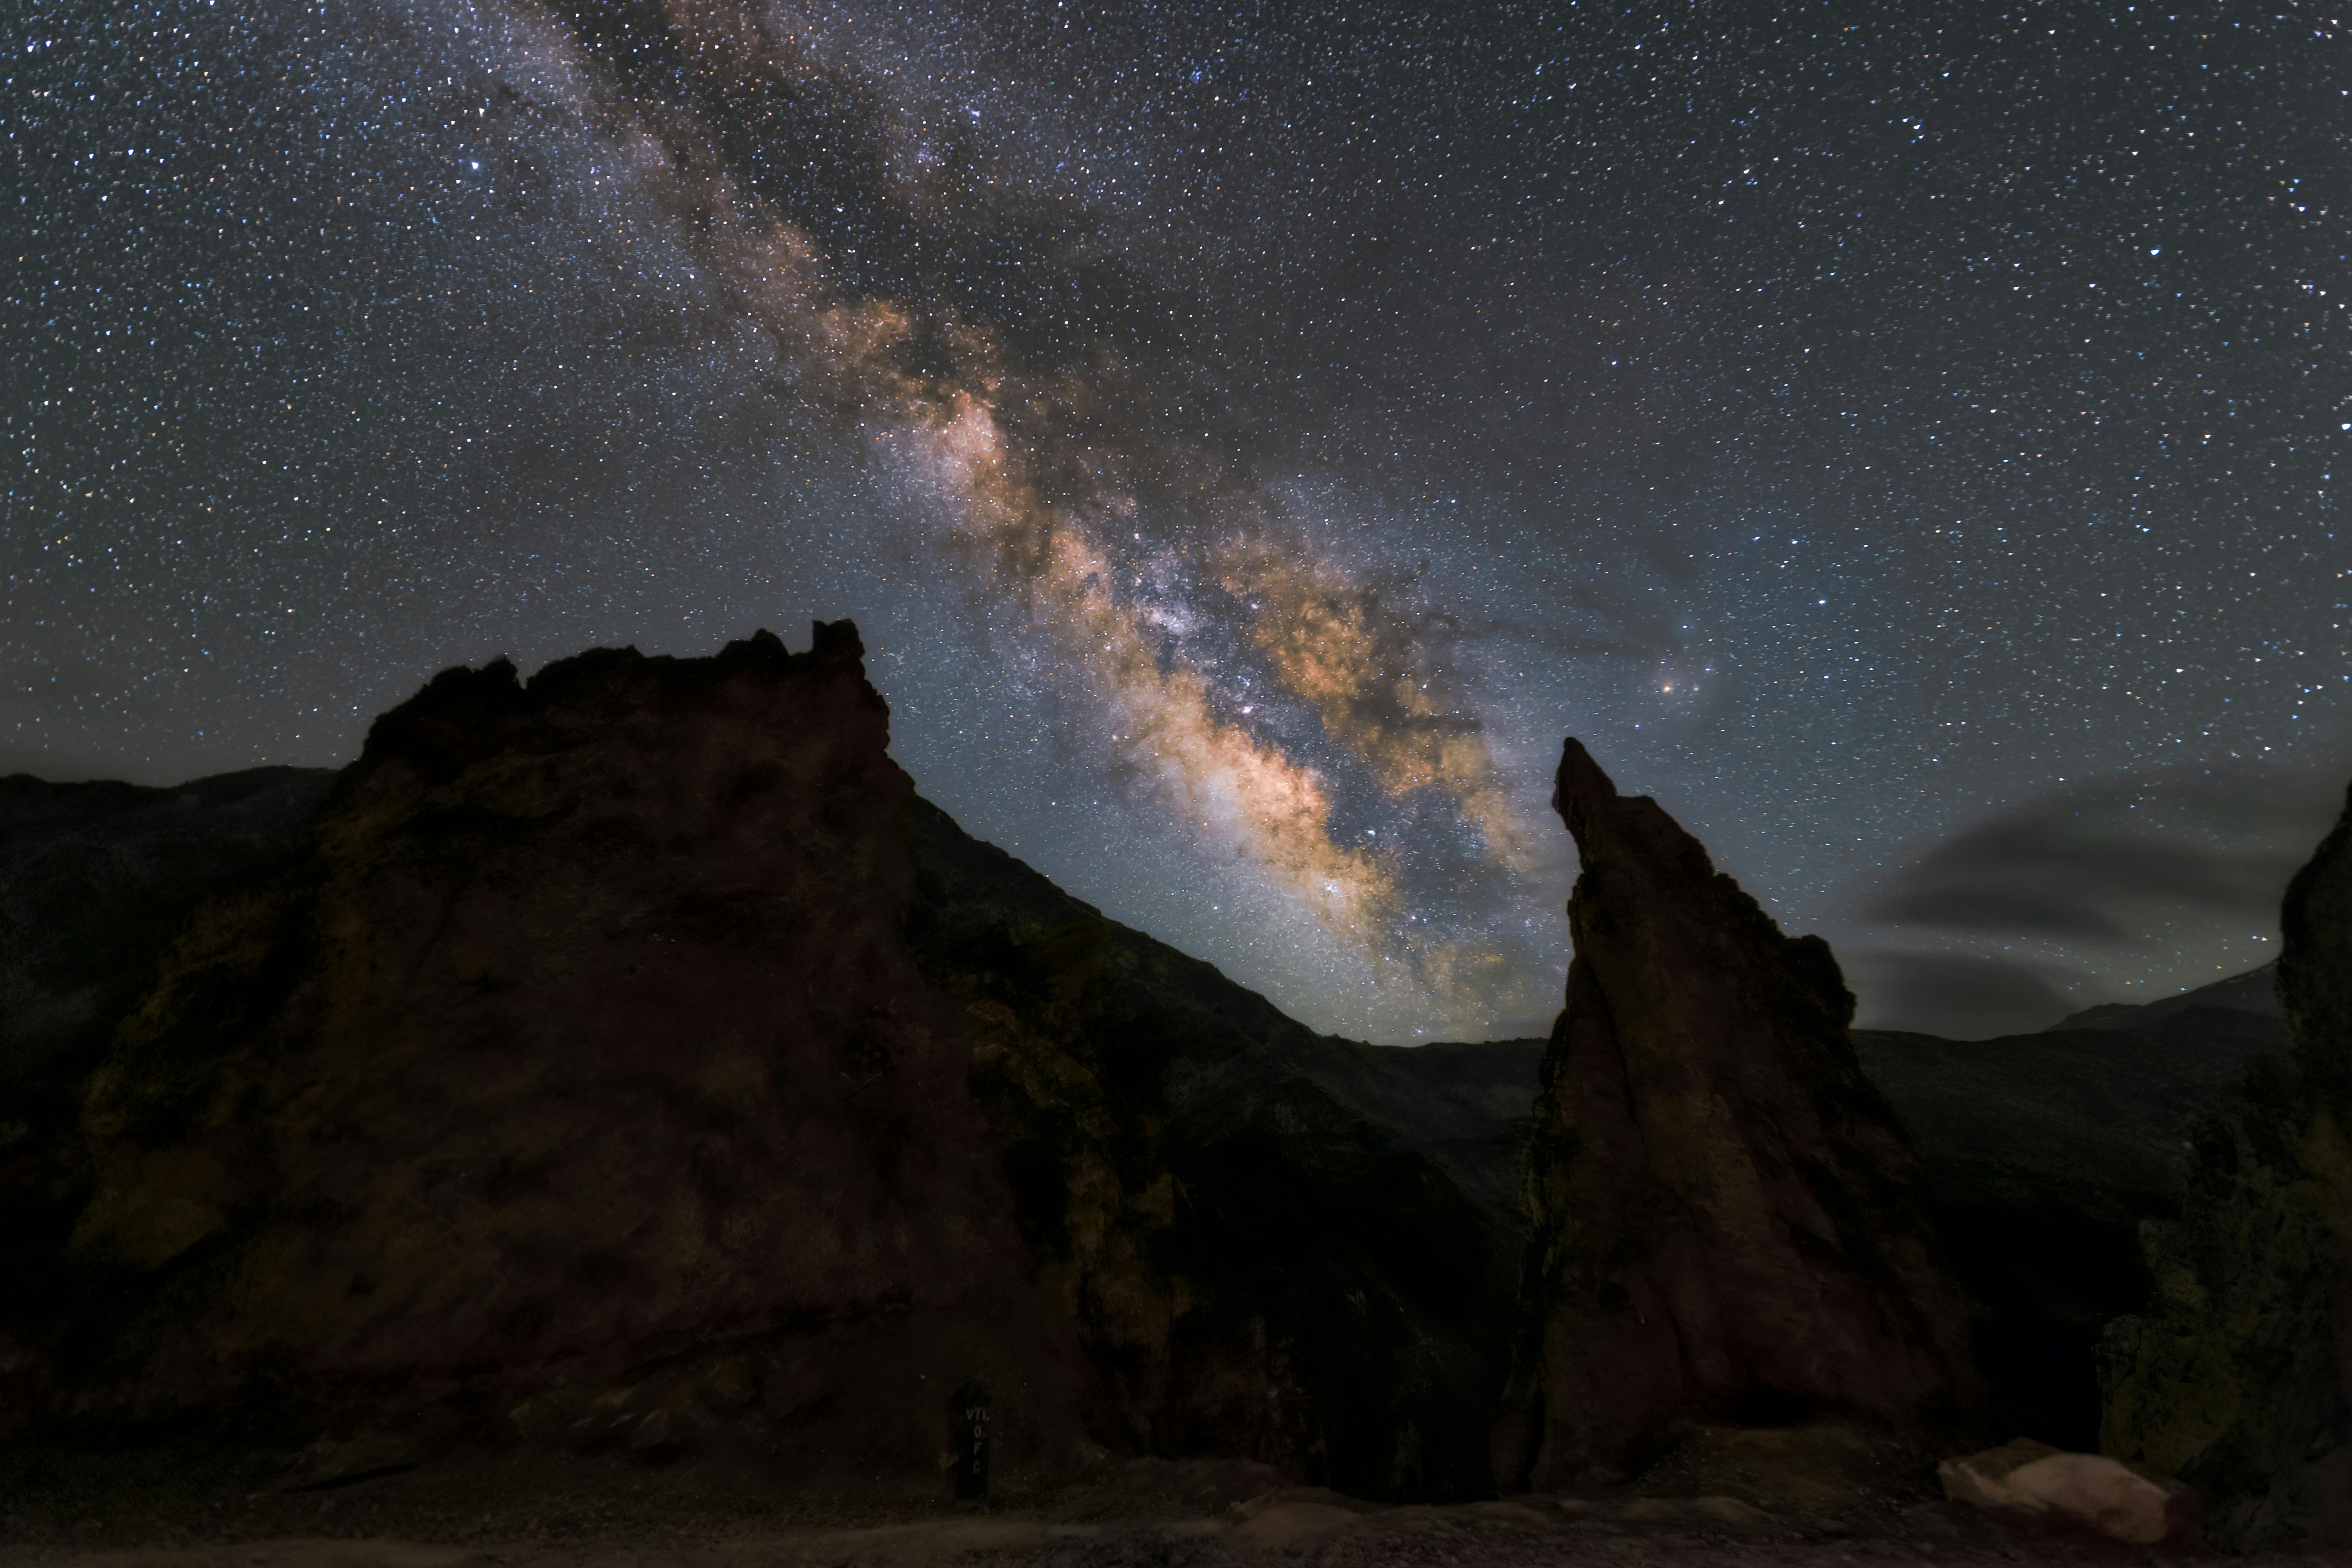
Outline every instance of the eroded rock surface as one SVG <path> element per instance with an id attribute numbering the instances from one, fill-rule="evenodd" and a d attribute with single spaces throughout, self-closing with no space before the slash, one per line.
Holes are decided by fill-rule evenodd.
<path id="1" fill-rule="evenodd" d="M 1531 1068 L 1524 1044 L 1425 1057 L 1317 1037 L 1209 967 L 1106 919 L 929 807 L 887 754 L 887 715 L 843 622 L 798 657 L 764 634 L 706 660 L 592 652 L 520 681 L 509 667 L 449 672 L 384 719 L 271 874 L 221 879 L 173 917 L 169 949 L 90 1023 L 100 1041 L 51 1132 L 6 1145 L 14 1289 L 0 1299 L 0 1375 L 9 1418 L 106 1435 L 200 1421 L 310 1440 L 315 1485 L 413 1461 L 469 1436 L 663 1458 L 738 1438 L 811 1476 L 932 1488 L 949 1390 L 977 1373 L 996 1392 L 998 1458 L 1017 1471 L 1091 1441 L 1125 1453 L 1245 1455 L 1362 1495 L 1446 1498 L 1486 1489 L 1486 1425 L 1507 1361 L 1519 1231 L 1511 1181 L 1521 1127 L 1507 1083 Z"/>
<path id="2" fill-rule="evenodd" d="M 205 904 L 82 1095 L 84 1185 L 35 1334 L 59 1414 L 135 1423 L 235 1402 L 343 1413 L 391 1403 L 504 1412 L 538 1388 L 626 1383 L 635 1369 L 730 1344 L 749 1353 L 650 1405 L 624 1397 L 565 1413 L 567 1432 L 660 1452 L 709 1408 L 810 1411 L 862 1390 L 831 1424 L 851 1446 L 931 1449 L 930 1409 L 977 1364 L 1005 1387 L 1013 1431 L 1039 1444 L 1075 1431 L 1086 1380 L 1074 1332 L 1030 1279 L 986 1122 L 968 1089 L 961 1018 L 919 979 L 901 936 L 917 876 L 899 823 L 913 788 L 887 754 L 887 710 L 862 678 L 856 633 L 843 624 L 797 658 L 763 637 L 697 662 L 597 652 L 551 667 L 525 688 L 507 665 L 449 673 L 379 721 L 312 828 L 312 853 L 276 880 Z"/>
<path id="3" fill-rule="evenodd" d="M 0 779 L 0 1085 L 12 1090 L 86 1071 L 106 1045 L 111 1026 L 154 980 L 157 964 L 190 909 L 226 885 L 276 872 L 300 854 L 309 825 L 334 782 L 331 770 L 267 766 L 157 789 L 110 781 L 56 784 L 19 774 Z"/>
<path id="4" fill-rule="evenodd" d="M 1530 1180 L 1534 1228 L 1515 1390 L 1518 1404 L 1498 1432 L 1497 1466 L 1505 1489 L 1556 1487 L 1636 1468 L 1679 1423 L 1835 1410 L 1924 1441 L 1966 1430 L 1979 1400 L 1961 1295 L 1937 1254 L 1913 1154 L 1887 1106 L 1864 1077 L 1846 1034 L 1853 1002 L 1819 938 L 1789 939 L 1652 799 L 1622 796 L 1573 739 L 1560 763 L 1556 804 L 1578 844 L 1582 868 L 1569 910 L 1574 946 L 1565 1005 L 1544 1059 Z"/>

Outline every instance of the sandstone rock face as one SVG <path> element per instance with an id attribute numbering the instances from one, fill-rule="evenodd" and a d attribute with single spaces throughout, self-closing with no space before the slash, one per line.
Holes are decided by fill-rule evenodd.
<path id="1" fill-rule="evenodd" d="M 1555 1487 L 1633 1468 L 1680 1422 L 1841 1412 L 1923 1441 L 1965 1430 L 1979 1400 L 1961 1296 L 1937 1252 L 1912 1152 L 1882 1099 L 1863 1077 L 1846 1032 L 1853 1005 L 1825 943 L 1786 936 L 1653 800 L 1623 797 L 1572 739 L 1560 764 L 1556 804 L 1578 844 L 1582 868 L 1569 910 L 1575 948 L 1564 1009 L 1544 1058 L 1530 1179 L 1533 1226 L 1512 1411 L 1497 1431 L 1497 1470 L 1505 1489 Z"/>
<path id="2" fill-rule="evenodd" d="M 2181 1477 L 2204 1494 L 2208 1533 L 2233 1549 L 2313 1541 L 2350 1545 L 2352 1542 L 2352 804 L 2290 887 L 2283 906 L 2278 990 L 2288 1020 L 2291 1053 L 2253 1058 L 2233 1092 L 2218 1098 L 2191 1131 L 2186 1198 L 2178 1217 L 2144 1226 L 2143 1244 L 2155 1290 L 2146 1311 L 2112 1322 L 2101 1342 L 2104 1451 Z"/>
<path id="3" fill-rule="evenodd" d="M 1362 1495 L 1447 1498 L 1489 1488 L 1485 1433 L 1507 1359 L 1520 1231 L 1513 1190 L 1533 1054 L 1525 1043 L 1419 1054 L 1318 1037 L 1206 966 L 1101 916 L 924 804 L 887 752 L 887 717 L 845 622 L 795 657 L 765 635 L 697 661 L 597 651 L 519 681 L 509 667 L 448 673 L 383 720 L 267 876 L 222 876 L 175 907 L 176 937 L 126 987 L 54 1127 L 2 1142 L 13 1289 L 0 1293 L 0 1409 L 8 1420 L 120 1434 L 197 1419 L 230 1435 L 327 1436 L 322 1479 L 472 1436 L 659 1458 L 740 1438 L 811 1479 L 834 1470 L 933 1488 L 949 1391 L 976 1374 L 993 1389 L 997 1461 L 1019 1471 L 1090 1441 L 1127 1453 L 1244 1455 Z M 0 1128 L 30 1125 L 0 1082 Z"/>
<path id="4" fill-rule="evenodd" d="M 2011 1523 L 2036 1530 L 2072 1529 L 2141 1547 L 2177 1549 L 2190 1545 L 2198 1532 L 2197 1496 L 2190 1488 L 2103 1456 L 2063 1451 L 2030 1439 L 2018 1439 L 1994 1449 L 1939 1462 L 1937 1472 L 1947 1496 L 1982 1509 Z"/>
<path id="5" fill-rule="evenodd" d="M 887 710 L 862 678 L 856 634 L 844 624 L 796 658 L 765 637 L 691 663 L 600 652 L 553 666 L 525 689 L 509 666 L 448 673 L 378 723 L 312 828 L 312 853 L 282 878 L 204 906 L 85 1089 L 79 1121 L 88 1190 L 64 1246 L 45 1340 L 57 1408 L 87 1418 L 134 1421 L 266 1395 L 328 1410 L 464 1400 L 498 1411 L 545 1385 L 610 1384 L 636 1367 L 733 1342 L 764 1348 L 704 1403 L 762 1404 L 781 1419 L 860 1390 L 866 1410 L 839 1424 L 859 1444 L 934 1447 L 886 1413 L 929 1410 L 977 1365 L 1006 1389 L 1014 1432 L 1036 1444 L 1074 1438 L 1087 1379 L 1074 1332 L 1030 1280 L 988 1128 L 968 1088 L 961 1019 L 917 974 L 901 936 L 917 875 L 899 823 L 913 789 L 887 754 Z M 621 1401 L 605 1413 L 656 1448 L 688 1413 Z"/>

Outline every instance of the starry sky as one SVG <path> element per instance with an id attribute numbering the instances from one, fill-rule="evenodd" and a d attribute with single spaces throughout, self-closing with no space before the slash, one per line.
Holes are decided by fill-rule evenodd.
<path id="1" fill-rule="evenodd" d="M 2273 955 L 2277 893 L 2333 817 L 2352 764 L 2341 464 L 2352 463 L 2352 69 L 2330 5 L 1344 3 L 1060 0 L 13 2 L 0 22 L 6 158 L 0 769 L 160 782 L 265 763 L 332 763 L 435 669 L 508 654 L 527 668 L 599 643 L 698 654 L 764 625 L 803 647 L 811 617 L 856 619 L 905 763 L 928 796 L 1109 913 L 1202 955 L 1317 1026 L 1382 1041 L 1540 1033 L 1558 1005 L 1573 853 L 1545 804 L 1561 736 L 1580 735 L 1626 790 L 1654 794 L 1787 925 L 1830 936 L 1873 1023 L 1982 1035 L 2203 983 Z"/>

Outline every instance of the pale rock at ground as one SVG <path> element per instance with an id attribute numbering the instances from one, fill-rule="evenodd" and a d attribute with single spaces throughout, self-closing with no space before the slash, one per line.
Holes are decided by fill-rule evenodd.
<path id="1" fill-rule="evenodd" d="M 2193 1542 L 2198 1531 L 2198 1505 L 2194 1489 L 2105 1456 L 2062 1451 L 2028 1438 L 2020 1438 L 1992 1449 L 1940 1462 L 1937 1471 L 1947 1495 L 2018 1524 L 2073 1526 L 2136 1546 L 2178 1549 Z"/>
<path id="2" fill-rule="evenodd" d="M 1364 1514 L 1363 1506 L 1342 1497 L 1328 1501 L 1282 1491 L 1253 1500 L 1238 1509 L 1228 1539 L 1236 1546 L 1255 1551 L 1278 1552 L 1290 1550 L 1307 1542 L 1360 1529 Z M 1319 1492 L 1322 1489 L 1296 1489 L 1299 1491 Z"/>

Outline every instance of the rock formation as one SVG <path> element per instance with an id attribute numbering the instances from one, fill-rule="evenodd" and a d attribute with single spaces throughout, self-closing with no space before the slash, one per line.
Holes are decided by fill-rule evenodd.
<path id="1" fill-rule="evenodd" d="M 1036 1443 L 1072 1427 L 1086 1385 L 1075 1336 L 1029 1280 L 984 1121 L 966 1085 L 960 1019 L 917 975 L 901 935 L 916 873 L 898 825 L 913 791 L 887 753 L 887 710 L 862 679 L 855 632 L 835 626 L 798 658 L 767 637 L 689 663 L 600 652 L 553 666 L 525 689 L 509 665 L 449 672 L 379 721 L 311 830 L 310 852 L 279 879 L 201 908 L 85 1089 L 79 1120 L 88 1189 L 64 1245 L 42 1346 L 63 1412 L 135 1422 L 234 1402 L 357 1419 L 380 1402 L 507 1410 L 549 1386 L 623 1383 L 631 1369 L 739 1340 L 772 1350 L 756 1372 L 718 1372 L 705 1403 L 793 1412 L 859 1385 L 867 1407 L 842 1424 L 853 1446 L 930 1444 L 890 1420 L 931 1412 L 977 1363 L 1005 1387 L 1013 1426 Z M 621 1402 L 577 1436 L 668 1446 L 683 1415 Z"/>
<path id="2" fill-rule="evenodd" d="M 2191 1131 L 2186 1197 L 2177 1219 L 2152 1221 L 2141 1230 L 2154 1294 L 2145 1312 L 2112 1322 L 2101 1344 L 2105 1452 L 2179 1476 L 2203 1492 L 2208 1533 L 2237 1549 L 2309 1541 L 2352 1546 L 2352 799 L 2344 817 L 2290 885 L 2283 905 L 2278 986 L 2292 1044 L 2288 1055 L 2255 1057 L 2233 1093 L 2217 1097 Z"/>
<path id="3" fill-rule="evenodd" d="M 177 1423 L 254 1441 L 341 1435 L 351 1454 L 476 1438 L 666 1454 L 743 1439 L 800 1468 L 935 1487 L 949 1391 L 977 1374 L 992 1389 L 995 1464 L 1018 1473 L 1090 1441 L 1127 1453 L 1245 1455 L 1366 1496 L 1460 1497 L 1489 1487 L 1485 1432 L 1507 1361 L 1519 1228 L 1509 1204 L 1529 1049 L 1473 1047 L 1429 1056 L 1318 1037 L 1200 963 L 1104 918 L 923 803 L 887 753 L 887 710 L 864 679 L 856 631 L 838 623 L 796 657 L 765 634 L 705 660 L 595 651 L 520 680 L 509 666 L 448 672 L 377 723 L 359 761 L 315 787 L 324 807 L 207 882 L 134 878 L 117 891 L 175 911 L 83 1027 L 100 1043 L 40 1080 L 68 1115 L 27 1116 L 31 1078 L 0 1076 L 0 1216 L 16 1271 L 0 1303 L 0 1408 L 23 1429 L 135 1436 Z M 0 909 L 25 843 L 0 837 Z"/>
<path id="4" fill-rule="evenodd" d="M 1924 1441 L 1966 1430 L 1979 1399 L 1962 1299 L 1937 1254 L 1913 1154 L 1884 1100 L 1864 1078 L 1846 1033 L 1853 1005 L 1827 946 L 1815 937 L 1790 940 L 1652 799 L 1623 797 L 1573 739 L 1560 763 L 1555 803 L 1577 842 L 1582 868 L 1569 910 L 1574 947 L 1565 1005 L 1543 1061 L 1530 1177 L 1533 1229 L 1512 1406 L 1497 1431 L 1497 1470 L 1504 1486 L 1555 1487 L 1625 1473 L 1681 1423 L 1843 1413 Z"/>
<path id="5" fill-rule="evenodd" d="M 1546 1068 L 1536 1203 L 1543 1221 L 1506 1484 L 1625 1464 L 1675 1422 L 1842 1408 L 1915 1434 L 1968 1401 L 1953 1316 L 1916 1223 L 1919 1187 L 1973 1305 L 2002 1436 L 2096 1441 L 2092 1344 L 2122 1314 L 2108 1351 L 2110 1445 L 2206 1488 L 2225 1539 L 2294 1532 L 2352 1465 L 2326 1361 L 2332 1166 L 2347 1033 L 2343 836 L 2299 882 L 2287 923 L 2297 1057 L 2284 1061 L 2262 976 L 2008 1040 L 1855 1034 L 1861 1063 L 1918 1149 L 1921 1182 L 1844 1048 L 1844 993 L 1825 948 L 1787 939 L 1649 802 L 1620 800 L 1579 751 L 1563 764 L 1560 803 L 1584 851 L 1569 1011 L 1554 1040 L 1391 1050 L 1316 1036 L 1208 967 L 1107 919 L 930 807 L 887 755 L 887 718 L 842 626 L 797 658 L 763 637 L 701 661 L 592 653 L 520 684 L 508 668 L 451 673 L 383 721 L 350 770 L 257 770 L 163 790 L 0 780 L 0 1234 L 16 1289 L 0 1293 L 0 1425 L 124 1435 L 177 1420 L 231 1434 L 372 1433 L 401 1411 L 432 1445 L 468 1435 L 647 1455 L 736 1440 L 930 1485 L 948 1390 L 978 1373 L 997 1391 L 1009 1474 L 1084 1437 L 1122 1453 L 1247 1455 L 1363 1496 L 1458 1498 L 1491 1486 L 1486 1436 L 1513 1344 L 1528 1103 Z M 401 1433 L 332 1455 L 407 1453 Z"/>

